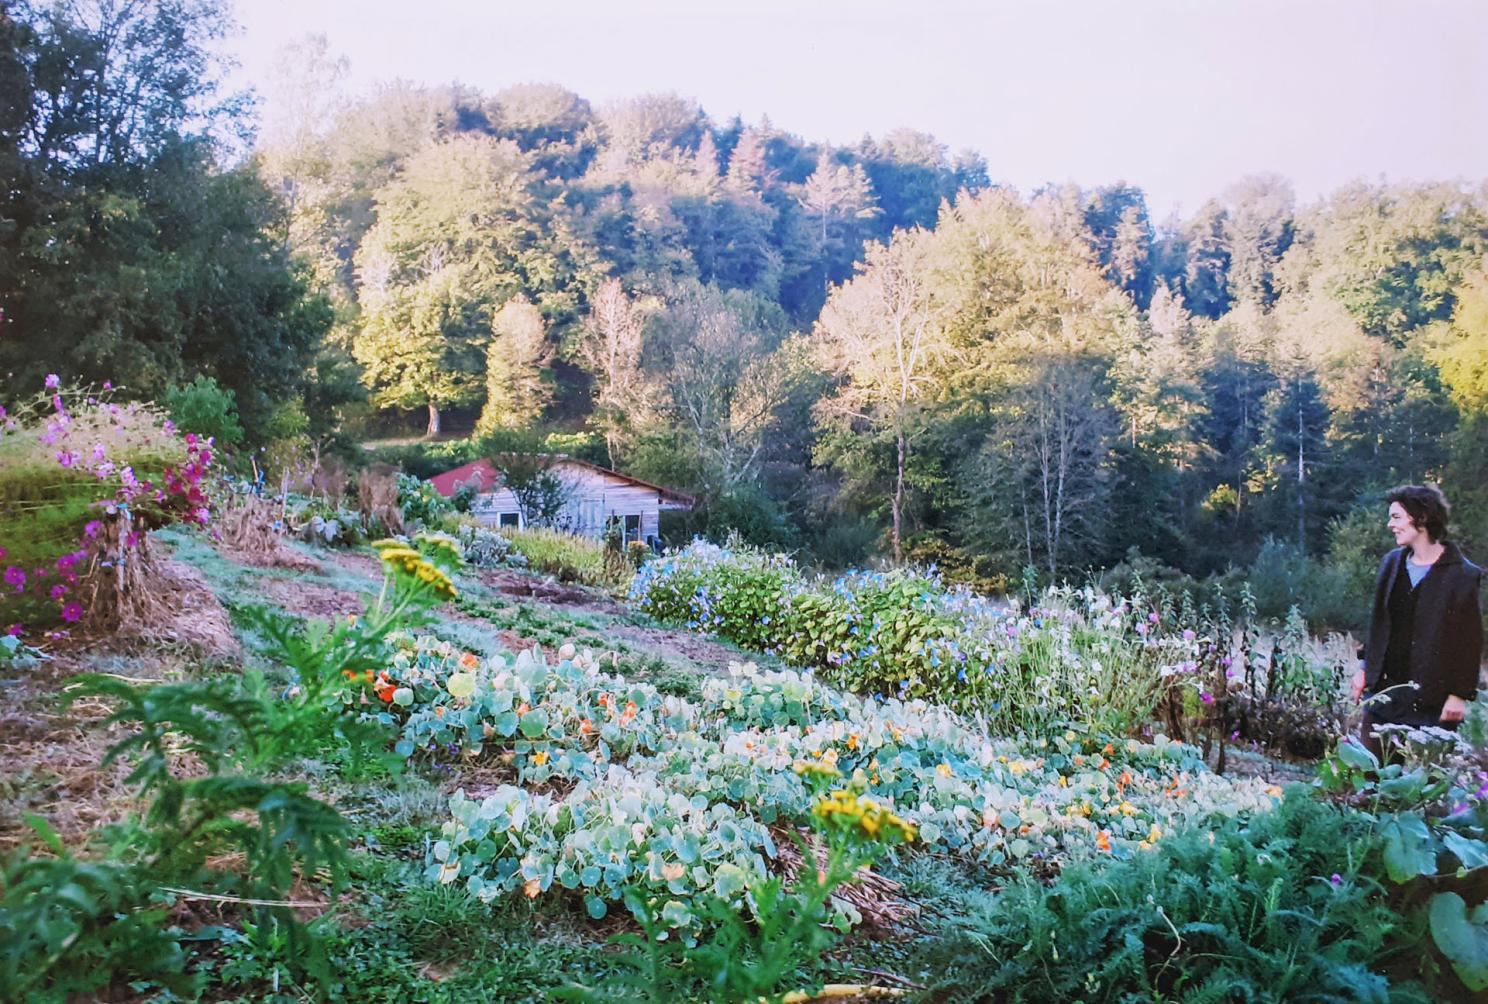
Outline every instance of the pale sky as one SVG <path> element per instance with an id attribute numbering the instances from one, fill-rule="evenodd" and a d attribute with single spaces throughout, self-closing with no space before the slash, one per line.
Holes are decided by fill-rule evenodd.
<path id="1" fill-rule="evenodd" d="M 932 133 L 952 150 L 977 149 L 988 161 L 992 178 L 1028 190 L 1050 180 L 1092 186 L 1123 180 L 1142 186 L 1158 219 L 1176 207 L 1188 212 L 1244 174 L 1273 170 L 1290 178 L 1305 202 L 1354 180 L 1488 180 L 1488 0 L 708 0 L 235 0 L 243 32 L 231 45 L 245 83 L 263 87 L 280 47 L 311 33 L 325 33 L 333 51 L 349 57 L 352 94 L 394 77 L 433 84 L 457 81 L 490 92 L 518 82 L 553 82 L 569 88 L 596 105 L 655 90 L 695 98 L 719 124 L 738 112 L 749 123 L 766 114 L 777 127 L 806 138 L 843 144 L 905 126 Z"/>

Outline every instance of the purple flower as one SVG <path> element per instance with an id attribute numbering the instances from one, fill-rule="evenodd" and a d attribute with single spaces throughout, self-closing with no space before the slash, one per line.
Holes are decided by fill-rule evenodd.
<path id="1" fill-rule="evenodd" d="M 138 483 L 131 466 L 126 466 L 120 472 L 121 481 L 126 488 L 134 488 L 138 487 Z"/>
<path id="2" fill-rule="evenodd" d="M 13 623 L 7 631 L 7 634 L 12 637 L 20 637 L 22 631 L 22 627 L 20 623 Z"/>
<path id="3" fill-rule="evenodd" d="M 26 580 L 26 574 L 22 568 L 15 566 L 11 566 L 4 572 L 4 582 L 14 587 L 16 592 L 22 592 Z"/>
<path id="4" fill-rule="evenodd" d="M 106 456 L 106 448 L 104 444 L 100 443 L 96 443 L 93 448 L 92 454 L 92 458 L 95 463 L 105 460 Z"/>
<path id="5" fill-rule="evenodd" d="M 62 609 L 61 615 L 64 620 L 71 623 L 79 620 L 83 614 L 83 609 L 81 605 L 75 602 L 66 604 Z"/>
<path id="6" fill-rule="evenodd" d="M 3 406 L 0 406 L 0 419 L 4 419 L 8 414 L 6 410 Z"/>
<path id="7" fill-rule="evenodd" d="M 59 413 L 64 412 L 64 405 L 60 395 L 53 395 L 52 402 L 54 409 Z"/>
<path id="8" fill-rule="evenodd" d="M 1195 632 L 1191 629 L 1185 629 L 1182 634 L 1183 640 L 1186 642 L 1192 642 L 1196 638 Z"/>
<path id="9" fill-rule="evenodd" d="M 1339 873 L 1333 873 L 1330 879 L 1331 884 L 1336 887 L 1341 886 L 1343 879 Z"/>
<path id="10" fill-rule="evenodd" d="M 64 468 L 71 468 L 80 460 L 79 455 L 71 451 L 59 451 L 56 455 L 57 462 Z"/>
<path id="11" fill-rule="evenodd" d="M 59 584 L 52 587 L 50 591 L 50 595 L 53 600 L 60 600 L 68 591 L 66 586 Z"/>
<path id="12" fill-rule="evenodd" d="M 57 374 L 53 373 L 47 375 L 45 379 L 45 389 L 50 390 L 56 390 L 60 385 L 60 380 Z"/>
<path id="13" fill-rule="evenodd" d="M 168 434 L 174 434 L 175 428 L 173 422 L 168 419 L 164 421 L 162 428 Z"/>
<path id="14" fill-rule="evenodd" d="M 103 525 L 101 521 L 93 520 L 87 523 L 84 528 L 84 533 L 87 538 L 94 538 L 102 528 Z"/>
<path id="15" fill-rule="evenodd" d="M 103 391 L 110 391 L 114 388 L 111 381 L 105 381 L 102 386 Z"/>
<path id="16" fill-rule="evenodd" d="M 1200 697 L 1202 703 L 1206 705 L 1212 704 L 1216 698 L 1210 693 L 1206 691 L 1205 692 L 1201 692 Z"/>
<path id="17" fill-rule="evenodd" d="M 1159 615 L 1155 610 L 1148 615 L 1149 622 L 1155 624 L 1159 622 Z"/>

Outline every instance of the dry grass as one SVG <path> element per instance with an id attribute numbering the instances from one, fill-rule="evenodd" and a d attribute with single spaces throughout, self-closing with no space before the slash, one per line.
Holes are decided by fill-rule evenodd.
<path id="1" fill-rule="evenodd" d="M 899 932 L 919 914 L 918 907 L 902 898 L 900 884 L 877 873 L 866 866 L 858 870 L 853 880 L 838 887 L 833 896 L 849 903 L 862 914 L 864 924 L 880 932 Z M 777 827 L 771 831 L 777 850 L 777 866 L 788 882 L 799 876 L 804 861 L 799 847 L 792 837 L 793 832 L 812 847 L 818 871 L 826 866 L 825 850 L 813 841 L 812 832 L 804 829 L 793 831 Z"/>

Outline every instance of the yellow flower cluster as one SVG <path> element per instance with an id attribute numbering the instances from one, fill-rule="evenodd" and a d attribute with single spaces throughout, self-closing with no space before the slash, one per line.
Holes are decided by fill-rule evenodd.
<path id="1" fill-rule="evenodd" d="M 373 546 L 378 549 L 380 561 L 392 572 L 401 572 L 431 586 L 434 594 L 442 599 L 453 599 L 458 593 L 448 575 L 425 559 L 416 549 L 392 540 L 376 541 Z"/>
<path id="2" fill-rule="evenodd" d="M 793 768 L 795 773 L 810 780 L 815 779 L 841 778 L 841 772 L 833 762 L 800 760 L 794 763 Z"/>
<path id="3" fill-rule="evenodd" d="M 820 799 L 812 809 L 813 814 L 831 826 L 842 829 L 856 829 L 870 839 L 884 839 L 890 842 L 912 842 L 917 835 L 915 826 L 879 804 L 871 798 L 841 788 Z"/>

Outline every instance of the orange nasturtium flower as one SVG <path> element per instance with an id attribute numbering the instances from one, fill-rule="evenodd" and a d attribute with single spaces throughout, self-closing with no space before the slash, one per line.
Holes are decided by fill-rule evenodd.
<path id="1" fill-rule="evenodd" d="M 525 715 L 529 713 L 531 709 L 530 704 L 524 701 L 517 707 L 516 711 L 518 715 Z"/>
<path id="2" fill-rule="evenodd" d="M 585 718 L 580 721 L 579 731 L 582 735 L 586 735 L 590 734 L 594 731 L 592 722 L 589 718 Z"/>
<path id="3" fill-rule="evenodd" d="M 539 879 L 529 879 L 524 884 L 524 894 L 529 898 L 535 898 L 541 893 L 541 885 Z"/>
<path id="4" fill-rule="evenodd" d="M 435 713 L 437 718 L 443 718 L 446 710 L 445 705 L 438 705 L 435 709 Z"/>
<path id="5" fill-rule="evenodd" d="M 547 751 L 540 751 L 542 750 L 534 752 L 533 759 L 537 766 L 542 766 L 547 762 L 549 755 Z"/>
<path id="6" fill-rule="evenodd" d="M 1112 850 L 1109 836 L 1109 832 L 1105 830 L 1098 831 L 1096 839 L 1096 845 L 1099 850 L 1109 853 Z"/>
<path id="7" fill-rule="evenodd" d="M 462 655 L 460 660 L 460 664 L 463 668 L 472 669 L 479 667 L 479 658 L 473 653 L 467 652 Z"/>

